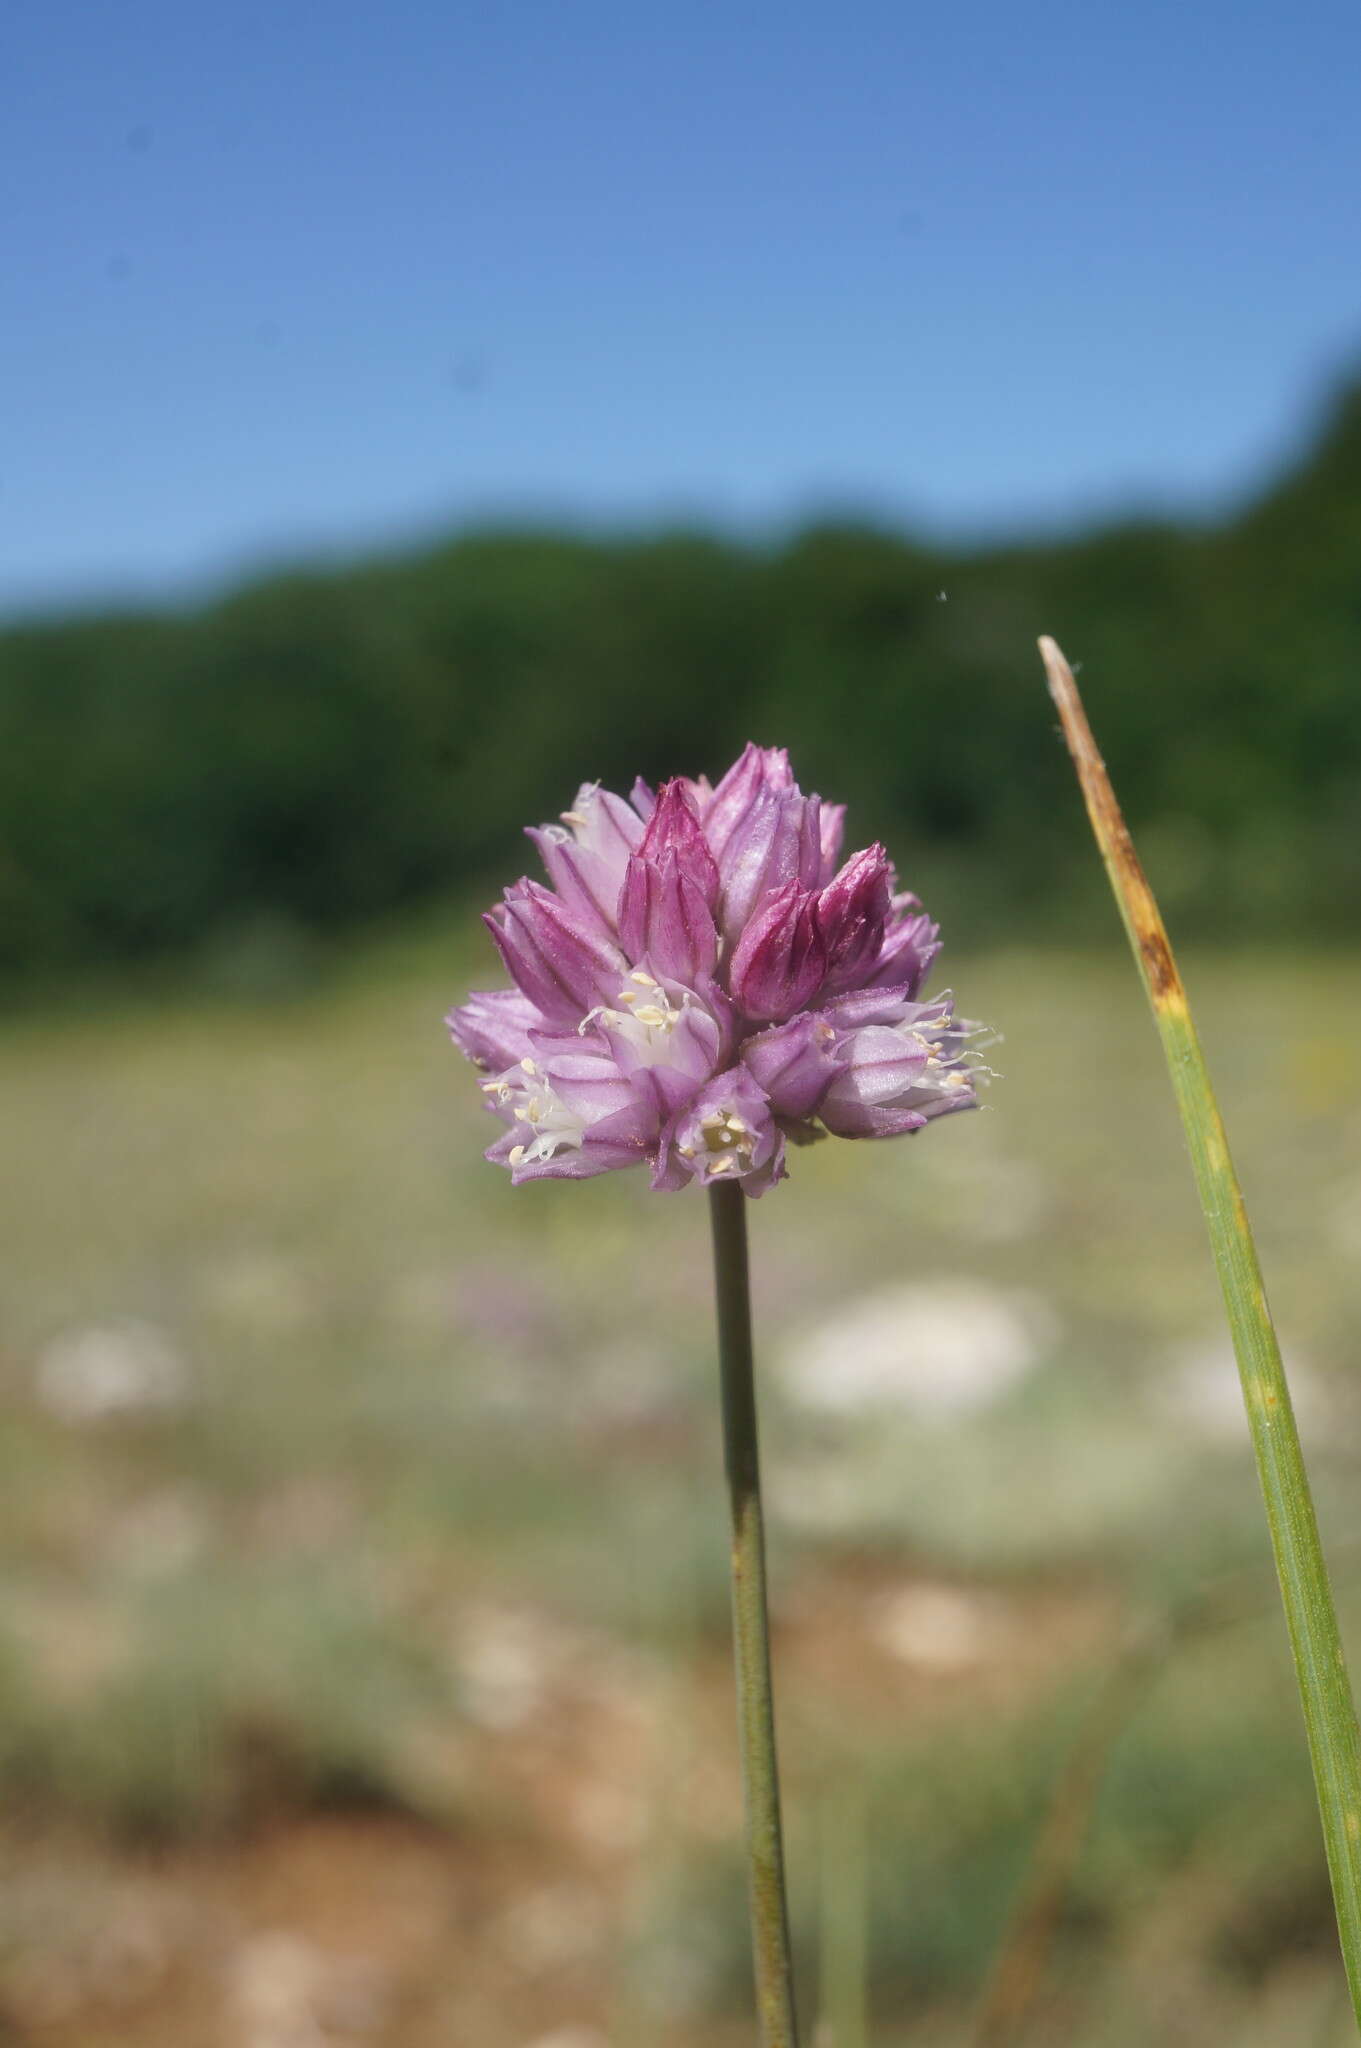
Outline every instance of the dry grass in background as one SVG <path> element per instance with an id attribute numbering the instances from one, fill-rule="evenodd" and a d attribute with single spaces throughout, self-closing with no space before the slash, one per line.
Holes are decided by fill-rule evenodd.
<path id="1" fill-rule="evenodd" d="M 2 1321 L 0 1752 L 8 1818 L 0 1842 L 0 2007 L 14 2039 L 72 2048 L 280 2048 L 351 2039 L 384 2048 L 715 2048 L 746 2039 L 722 1510 L 703 1204 L 648 1195 L 641 1175 L 515 1192 L 478 1157 L 490 1129 L 438 1019 L 476 970 L 442 933 L 373 949 L 344 981 L 266 1005 L 205 995 L 10 1020 L 0 1037 Z M 1309 1779 L 1232 1364 L 1155 1039 L 1115 944 L 1103 959 L 1019 953 L 945 962 L 966 1010 L 1004 1028 L 991 1107 L 914 1145 L 820 1145 L 752 1216 L 773 1533 L 777 1655 L 802 1982 L 810 2004 L 865 1940 L 874 2044 L 958 2048 L 1061 1757 L 1131 1626 L 1242 1570 L 1262 1587 L 1228 1623 L 1175 1636 L 1130 1697 L 1061 1927 L 1035 2043 L 1337 2044 L 1347 2038 Z M 1361 969 L 1343 958 L 1189 960 L 1187 966 L 1269 1273 L 1345 1614 L 1354 1614 L 1361 1232 Z M 826 1905 L 863 1896 L 858 1929 Z"/>

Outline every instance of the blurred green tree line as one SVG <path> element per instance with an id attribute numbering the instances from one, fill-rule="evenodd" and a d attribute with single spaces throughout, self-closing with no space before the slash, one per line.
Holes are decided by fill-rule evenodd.
<path id="1" fill-rule="evenodd" d="M 873 525 L 821 524 L 771 547 L 686 532 L 601 540 L 548 531 L 477 531 L 404 558 L 269 576 L 193 613 L 167 610 L 16 624 L 0 634 L 0 960 L 13 971 L 195 947 L 263 917 L 319 933 L 522 867 L 518 827 L 566 808 L 580 779 L 720 770 L 747 737 L 789 745 L 804 784 L 852 801 L 854 841 L 884 837 L 909 884 L 980 937 L 1075 934 L 1107 910 L 1034 652 L 1036 633 L 1052 630 L 1081 667 L 1093 720 L 1157 882 L 1184 931 L 1337 934 L 1352 927 L 1361 871 L 1361 384 L 1337 401 L 1319 441 L 1295 471 L 1242 512 L 1214 527 L 1134 520 L 1067 541 L 946 553 Z"/>

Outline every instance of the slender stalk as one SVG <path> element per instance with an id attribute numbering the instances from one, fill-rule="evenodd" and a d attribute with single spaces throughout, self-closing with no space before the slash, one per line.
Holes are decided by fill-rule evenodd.
<path id="1" fill-rule="evenodd" d="M 1146 1632 L 1127 1649 L 1097 1690 L 1054 1787 L 1000 1949 L 986 1983 L 971 2048 L 1009 2048 L 1020 2039 L 1038 1997 L 1072 1877 L 1101 1788 L 1112 1749 L 1143 1679 L 1155 1668 L 1154 1638 Z"/>
<path id="2" fill-rule="evenodd" d="M 1208 1071 L 1167 935 L 1093 738 L 1070 667 L 1053 639 L 1038 643 L 1092 825 L 1162 1038 L 1232 1333 L 1296 1671 L 1317 1793 L 1342 1950 L 1354 2011 L 1361 2026 L 1361 1775 L 1357 1723 L 1329 1581 L 1286 1379 L 1248 1219 Z"/>
<path id="3" fill-rule="evenodd" d="M 742 1762 L 755 1985 L 762 2048 L 797 2048 L 789 1942 L 773 1710 L 746 1231 L 746 1199 L 739 1185 L 716 1184 L 710 1190 L 725 1458 L 731 1517 L 731 1570 L 739 1735 Z"/>

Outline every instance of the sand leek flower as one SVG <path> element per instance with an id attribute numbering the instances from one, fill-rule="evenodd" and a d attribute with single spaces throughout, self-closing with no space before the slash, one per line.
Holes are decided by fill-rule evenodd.
<path id="1" fill-rule="evenodd" d="M 521 878 L 485 919 L 514 987 L 474 994 L 447 1019 L 456 1046 L 483 1071 L 486 1104 L 507 1128 L 486 1155 L 515 1179 L 578 1178 L 645 1163 L 656 1191 L 731 1181 L 755 1197 L 786 1175 L 786 1144 L 822 1136 L 883 1137 L 913 1132 L 937 1116 L 976 1106 L 979 1066 L 948 994 L 926 1003 L 921 989 L 939 949 L 938 931 L 914 896 L 900 891 L 884 848 L 876 843 L 839 864 L 845 811 L 799 791 L 783 749 L 749 746 L 717 785 L 680 776 L 654 792 L 639 782 L 628 799 L 587 783 L 559 823 L 530 829 L 552 886 Z"/>

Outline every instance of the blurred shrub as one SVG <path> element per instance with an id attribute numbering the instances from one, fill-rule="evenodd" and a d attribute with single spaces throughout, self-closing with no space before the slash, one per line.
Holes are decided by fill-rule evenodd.
<path id="1" fill-rule="evenodd" d="M 261 928 L 319 933 L 517 864 L 517 825 L 564 809 L 584 774 L 627 786 L 634 775 L 720 769 L 748 736 L 790 744 L 805 780 L 853 800 L 858 818 L 893 842 L 907 876 L 930 867 L 932 908 L 966 911 L 973 931 L 1074 929 L 1099 889 L 1033 654 L 1036 632 L 1052 629 L 1086 669 L 1099 729 L 1135 825 L 1157 825 L 1181 924 L 1232 934 L 1260 920 L 1341 929 L 1361 879 L 1361 385 L 1342 398 L 1310 459 L 1255 506 L 1215 531 L 1133 522 L 1068 542 L 947 556 L 870 526 L 822 525 L 770 550 L 679 532 L 644 540 L 589 540 L 542 532 L 480 532 L 408 558 L 269 578 L 195 614 L 131 615 L 19 625 L 0 635 L 0 961 L 13 968 L 145 955 Z"/>

